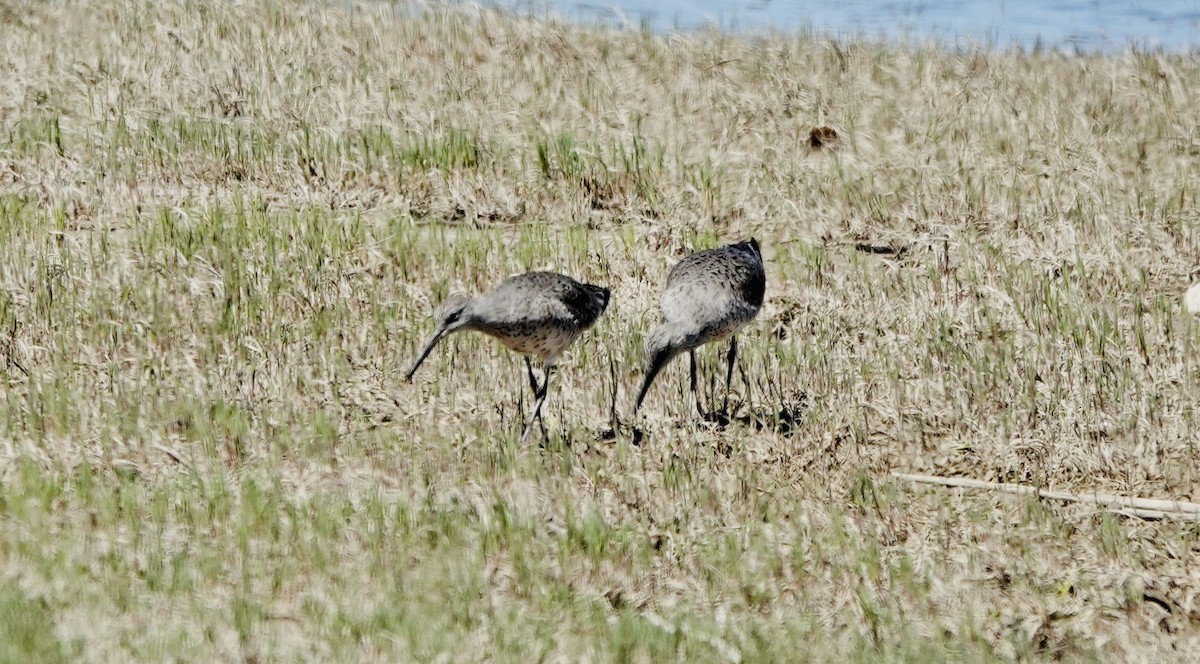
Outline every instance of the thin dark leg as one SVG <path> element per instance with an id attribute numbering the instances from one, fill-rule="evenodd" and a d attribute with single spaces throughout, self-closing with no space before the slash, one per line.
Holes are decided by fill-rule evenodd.
<path id="1" fill-rule="evenodd" d="M 727 355 L 727 370 L 726 389 L 722 412 L 728 415 L 728 405 L 731 386 L 731 382 L 734 365 L 736 359 L 737 351 L 736 336 L 732 336 L 730 346 Z"/>
<path id="2" fill-rule="evenodd" d="M 539 403 L 535 410 L 536 414 L 536 418 L 544 443 L 549 442 L 549 436 L 542 417 L 540 413 L 541 408 Z M 545 379 L 545 384 L 543 388 L 542 401 L 544 402 L 546 395 L 546 391 L 548 388 L 548 374 Z"/>
<path id="3" fill-rule="evenodd" d="M 697 389 L 697 363 L 694 349 L 689 351 L 690 369 L 690 388 L 695 404 L 698 413 L 702 419 L 707 417 L 701 402 L 700 396 Z"/>
<path id="4" fill-rule="evenodd" d="M 536 403 L 541 393 L 542 387 L 539 386 L 532 367 L 529 356 L 525 355 L 524 358 L 527 369 L 527 373 L 531 389 Z M 541 418 L 539 413 L 536 418 L 543 435 L 544 440 L 549 438 L 545 428 L 543 419 Z M 523 441 L 528 432 L 528 423 L 522 435 Z"/>
<path id="5" fill-rule="evenodd" d="M 527 368 L 527 373 L 531 388 L 534 394 L 535 399 L 537 398 L 539 387 L 532 368 L 529 356 L 524 356 L 524 360 Z"/>
<path id="6" fill-rule="evenodd" d="M 538 420 L 544 439 L 548 440 L 548 436 L 541 418 L 540 412 L 547 395 L 549 379 L 554 370 L 554 366 L 546 366 L 544 380 L 540 390 L 535 390 L 535 395 L 536 401 L 533 410 L 526 423 L 521 438 L 521 443 L 525 442 L 532 427 L 534 420 Z"/>

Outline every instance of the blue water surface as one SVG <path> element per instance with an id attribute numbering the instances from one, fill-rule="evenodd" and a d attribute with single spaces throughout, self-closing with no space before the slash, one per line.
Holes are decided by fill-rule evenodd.
<path id="1" fill-rule="evenodd" d="M 663 33 L 675 30 L 693 30 L 711 26 L 737 32 L 810 30 L 821 35 L 917 41 L 933 40 L 957 46 L 988 45 L 1001 49 L 1014 45 L 1024 49 L 1053 48 L 1085 52 L 1115 52 L 1133 46 L 1143 50 L 1162 50 L 1172 52 L 1200 52 L 1200 0 L 1077 0 L 1055 1 L 1015 0 L 681 0 L 494 0 L 494 4 L 537 16 L 552 12 L 573 21 L 640 28 Z"/>

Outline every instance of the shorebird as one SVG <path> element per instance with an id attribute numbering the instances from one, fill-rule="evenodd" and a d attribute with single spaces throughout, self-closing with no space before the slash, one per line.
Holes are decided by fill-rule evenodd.
<path id="1" fill-rule="evenodd" d="M 695 349 L 704 344 L 729 337 L 731 341 L 727 356 L 727 376 L 723 412 L 727 412 L 731 379 L 737 352 L 736 334 L 757 315 L 762 303 L 765 289 L 765 275 L 759 243 L 753 237 L 747 241 L 707 250 L 687 256 L 670 270 L 660 304 L 664 321 L 647 335 L 645 346 L 646 362 L 645 375 L 633 409 L 636 414 L 655 378 L 665 365 L 684 351 L 688 351 L 690 362 L 690 389 L 700 416 L 707 419 L 697 391 L 697 369 Z"/>
<path id="2" fill-rule="evenodd" d="M 411 382 L 413 375 L 439 341 L 448 334 L 464 330 L 474 330 L 493 336 L 509 349 L 523 355 L 535 401 L 534 409 L 526 422 L 521 437 L 524 442 L 535 419 L 541 421 L 540 411 L 545 400 L 550 376 L 554 372 L 558 357 L 576 338 L 593 325 L 609 304 L 610 292 L 608 288 L 582 283 L 563 275 L 551 272 L 532 272 L 508 278 L 492 290 L 476 298 L 454 294 L 439 305 L 435 313 L 436 328 L 407 373 L 405 380 Z M 537 356 L 544 364 L 544 380 L 539 387 L 529 357 Z"/>

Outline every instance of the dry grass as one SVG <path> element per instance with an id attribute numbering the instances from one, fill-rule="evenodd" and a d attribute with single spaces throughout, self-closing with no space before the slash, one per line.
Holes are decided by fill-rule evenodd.
<path id="1" fill-rule="evenodd" d="M 1053 490 L 1199 500 L 1197 328 L 1179 302 L 1200 257 L 1200 60 L 1144 53 L 1087 57 L 836 43 L 812 37 L 652 36 L 519 20 L 488 12 L 366 4 L 350 10 L 284 2 L 0 2 L 0 613 L 0 659 L 183 660 L 815 661 L 1176 660 L 1200 653 L 1200 533 L 1195 523 L 1127 519 L 1086 506 L 904 485 L 889 478 L 893 470 L 1032 484 Z M 683 252 L 754 234 L 768 252 L 768 304 L 740 345 L 751 386 L 737 385 L 740 422 L 719 430 L 692 422 L 679 361 L 650 396 L 641 445 L 605 440 L 615 365 L 619 409 L 627 411 L 664 272 Z M 546 405 L 552 440 L 539 449 L 514 443 L 529 398 L 520 361 L 486 338 L 464 335 L 441 346 L 411 387 L 400 380 L 438 299 L 532 268 L 553 268 L 614 289 L 611 310 L 566 358 Z M 710 348 L 701 361 L 712 377 L 722 349 Z"/>

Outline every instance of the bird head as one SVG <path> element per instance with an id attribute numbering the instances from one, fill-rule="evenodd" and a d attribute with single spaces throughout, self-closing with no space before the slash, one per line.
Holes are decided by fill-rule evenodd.
<path id="1" fill-rule="evenodd" d="M 405 376 L 405 380 L 410 382 L 416 371 L 439 341 L 446 335 L 463 328 L 471 323 L 471 305 L 473 300 L 465 295 L 454 294 L 438 305 L 434 315 L 437 325 L 434 331 Z"/>
<path id="2" fill-rule="evenodd" d="M 472 299 L 464 294 L 452 294 L 437 306 L 434 315 L 438 325 L 438 329 L 445 333 L 454 332 L 469 323 L 469 310 Z"/>

